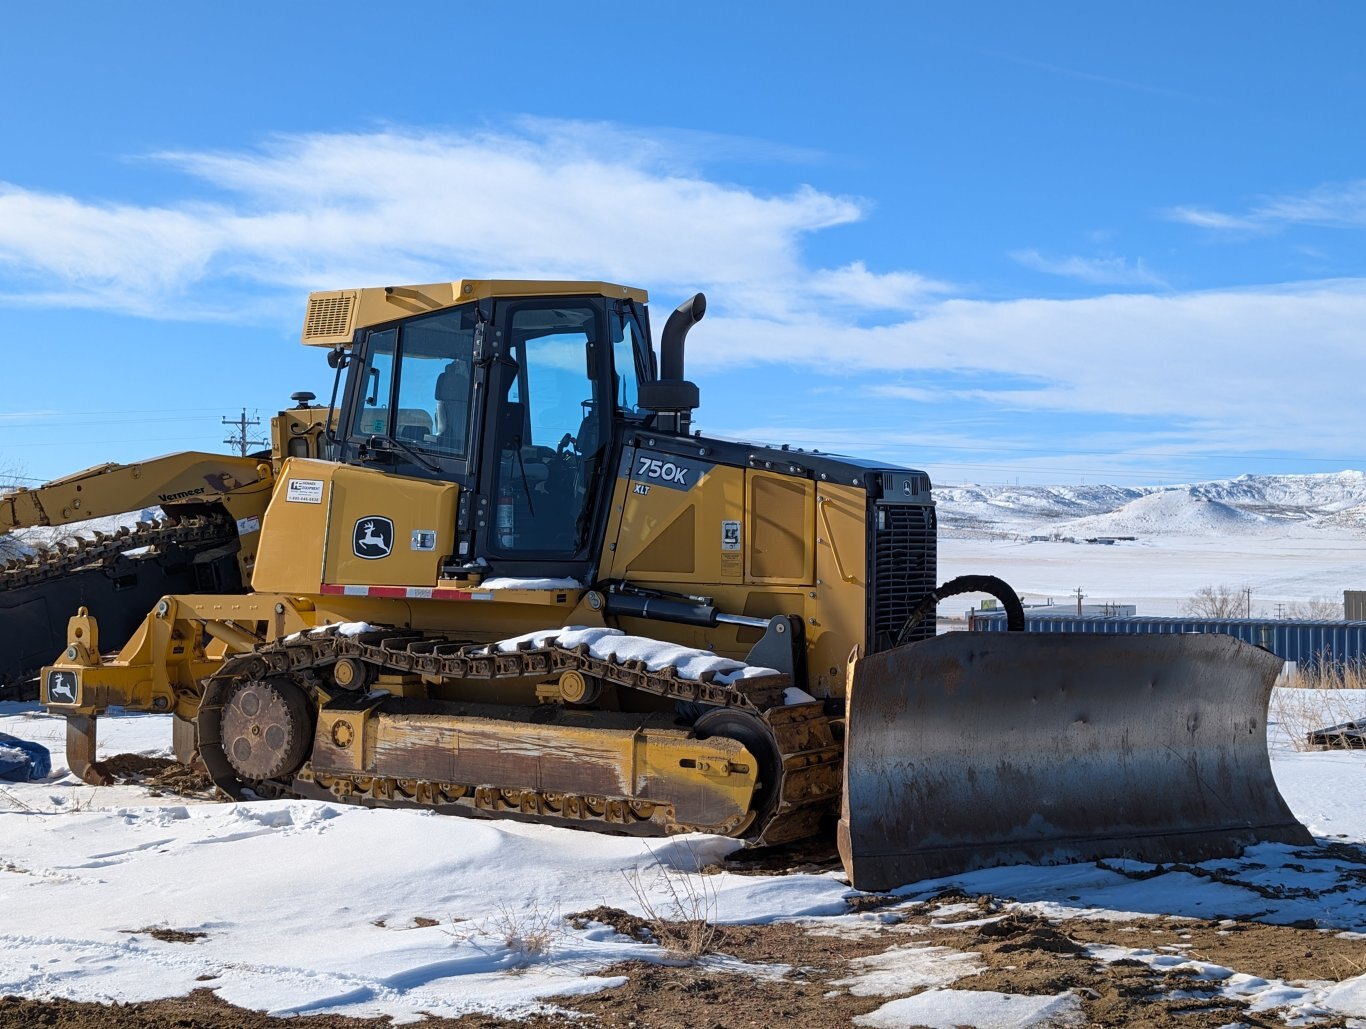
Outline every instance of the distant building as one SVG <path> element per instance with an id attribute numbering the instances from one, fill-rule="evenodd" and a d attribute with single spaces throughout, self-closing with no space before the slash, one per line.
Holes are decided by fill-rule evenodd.
<path id="1" fill-rule="evenodd" d="M 1295 662 L 1299 668 L 1326 667 L 1361 669 L 1366 666 L 1366 621 L 1279 620 L 1231 618 L 1221 619 L 1159 616 L 1137 617 L 1097 617 L 1088 613 L 1080 617 L 1062 611 L 1060 606 L 1052 614 L 1037 608 L 1026 611 L 1025 630 L 1031 632 L 1134 634 L 1222 633 L 1268 649 L 1283 660 Z M 1005 631 L 1007 626 L 1003 610 L 972 612 L 968 627 L 972 631 Z"/>
<path id="2" fill-rule="evenodd" d="M 1111 618 L 1131 618 L 1137 615 L 1137 605 L 1104 602 L 1100 603 L 1078 605 L 1074 603 L 1066 603 L 1065 610 L 1067 614 L 1082 617 Z M 1064 605 L 1055 604 L 1051 598 L 1041 602 L 1021 601 L 1027 617 L 1063 615 Z M 980 609 L 970 609 L 965 613 L 969 621 L 983 612 L 1004 613 L 998 601 L 994 599 L 985 599 L 980 602 Z"/>

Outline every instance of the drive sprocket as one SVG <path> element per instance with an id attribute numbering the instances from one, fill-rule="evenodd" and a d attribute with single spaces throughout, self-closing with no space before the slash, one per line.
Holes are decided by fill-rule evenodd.
<path id="1" fill-rule="evenodd" d="M 262 781 L 291 773 L 301 765 L 311 745 L 313 727 L 310 700 L 299 688 L 287 680 L 276 678 L 249 680 L 240 684 L 226 701 L 222 713 L 222 742 L 225 755 L 235 771 L 246 781 Z"/>

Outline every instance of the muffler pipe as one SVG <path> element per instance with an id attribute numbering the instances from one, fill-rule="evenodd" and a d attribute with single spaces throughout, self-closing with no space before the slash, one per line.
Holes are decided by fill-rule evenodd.
<path id="1" fill-rule="evenodd" d="M 682 380 L 684 376 L 684 347 L 687 334 L 693 326 L 704 317 L 706 309 L 706 299 L 704 294 L 699 292 L 676 308 L 669 317 L 662 332 L 660 347 L 660 380 Z"/>

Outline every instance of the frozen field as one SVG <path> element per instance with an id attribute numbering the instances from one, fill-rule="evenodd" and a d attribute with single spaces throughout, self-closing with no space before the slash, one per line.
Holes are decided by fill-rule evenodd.
<path id="1" fill-rule="evenodd" d="M 1087 604 L 1110 603 L 1135 604 L 1143 615 L 1179 615 L 1185 602 L 1202 587 L 1227 585 L 1237 592 L 1250 587 L 1253 616 L 1276 616 L 1278 603 L 1287 605 L 1323 597 L 1340 604 L 1345 589 L 1366 589 L 1366 537 L 1356 530 L 1293 526 L 1275 533 L 1246 536 L 1168 535 L 1102 545 L 1054 541 L 1026 543 L 1025 539 L 975 538 L 948 533 L 940 537 L 939 578 L 941 582 L 964 573 L 999 574 L 1031 603 L 1050 598 L 1058 605 L 1076 604 L 1075 590 L 1082 589 Z M 940 607 L 943 614 L 961 615 L 973 598 L 954 598 Z"/>
<path id="2" fill-rule="evenodd" d="M 220 804 L 151 797 L 140 787 L 91 788 L 72 779 L 60 762 L 60 723 L 27 705 L 2 704 L 0 731 L 52 744 L 56 776 L 44 783 L 6 785 L 0 798 L 0 995 L 129 1001 L 178 996 L 207 984 L 229 1002 L 278 1013 L 390 1014 L 401 1020 L 478 1011 L 514 1017 L 551 1010 L 557 998 L 620 987 L 624 979 L 598 972 L 625 960 L 668 961 L 660 948 L 592 922 L 574 927 L 563 916 L 604 906 L 744 925 L 797 921 L 811 933 L 857 934 L 889 923 L 947 889 L 1010 900 L 1001 913 L 1111 922 L 1166 916 L 1304 925 L 1366 943 L 1366 875 L 1348 853 L 1263 844 L 1241 857 L 1149 877 L 1133 862 L 1055 867 L 1015 866 L 913 884 L 876 912 L 858 913 L 838 873 L 746 875 L 704 870 L 735 848 L 733 841 L 703 836 L 644 842 L 555 829 L 309 802 Z M 1024 998 L 971 988 L 972 960 L 901 936 L 885 961 L 854 963 L 853 989 L 888 998 L 864 1024 L 1009 1025 L 1077 1024 L 1077 999 L 1068 992 Z M 1366 753 L 1296 753 L 1276 730 L 1271 748 L 1276 779 L 1292 808 L 1324 844 L 1366 845 Z M 1196 960 L 1189 968 L 1219 989 L 1295 1017 L 1347 1016 L 1366 1026 L 1366 978 L 1282 981 Z M 169 724 L 163 715 L 107 719 L 103 739 L 106 752 L 169 753 Z M 701 960 L 707 973 L 780 979 L 795 969 L 711 955 Z M 1100 960 L 1179 964 L 1188 958 L 1136 944 L 1096 950 Z M 201 934 L 188 942 L 164 943 L 153 930 Z M 944 920 L 963 913 L 946 902 L 935 909 Z"/>

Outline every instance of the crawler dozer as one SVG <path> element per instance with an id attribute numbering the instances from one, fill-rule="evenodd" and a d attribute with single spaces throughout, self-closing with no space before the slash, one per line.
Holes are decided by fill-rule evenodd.
<path id="1" fill-rule="evenodd" d="M 936 513 L 926 473 L 808 450 L 714 438 L 692 428 L 700 391 L 684 377 L 684 339 L 706 310 L 700 293 L 671 313 L 654 348 L 644 291 L 604 282 L 467 281 L 316 293 L 310 296 L 302 342 L 326 349 L 336 375 L 315 448 L 258 468 L 265 505 L 251 542 L 250 591 L 169 591 L 126 640 L 108 646 L 104 617 L 83 606 L 69 621 L 65 651 L 41 673 L 43 703 L 67 718 L 69 765 L 92 782 L 103 779 L 95 748 L 99 714 L 112 707 L 173 713 L 177 756 L 201 763 L 230 798 L 293 796 L 529 820 L 626 834 L 721 833 L 761 846 L 834 830 L 853 884 L 871 890 L 990 864 L 1122 856 L 1155 861 L 1223 856 L 1257 840 L 1309 842 L 1271 780 L 1264 719 L 1277 664 L 1267 653 L 1225 637 L 1079 637 L 936 632 L 935 603 L 956 591 L 988 590 L 1019 615 L 1015 593 L 989 576 L 936 585 Z"/>

